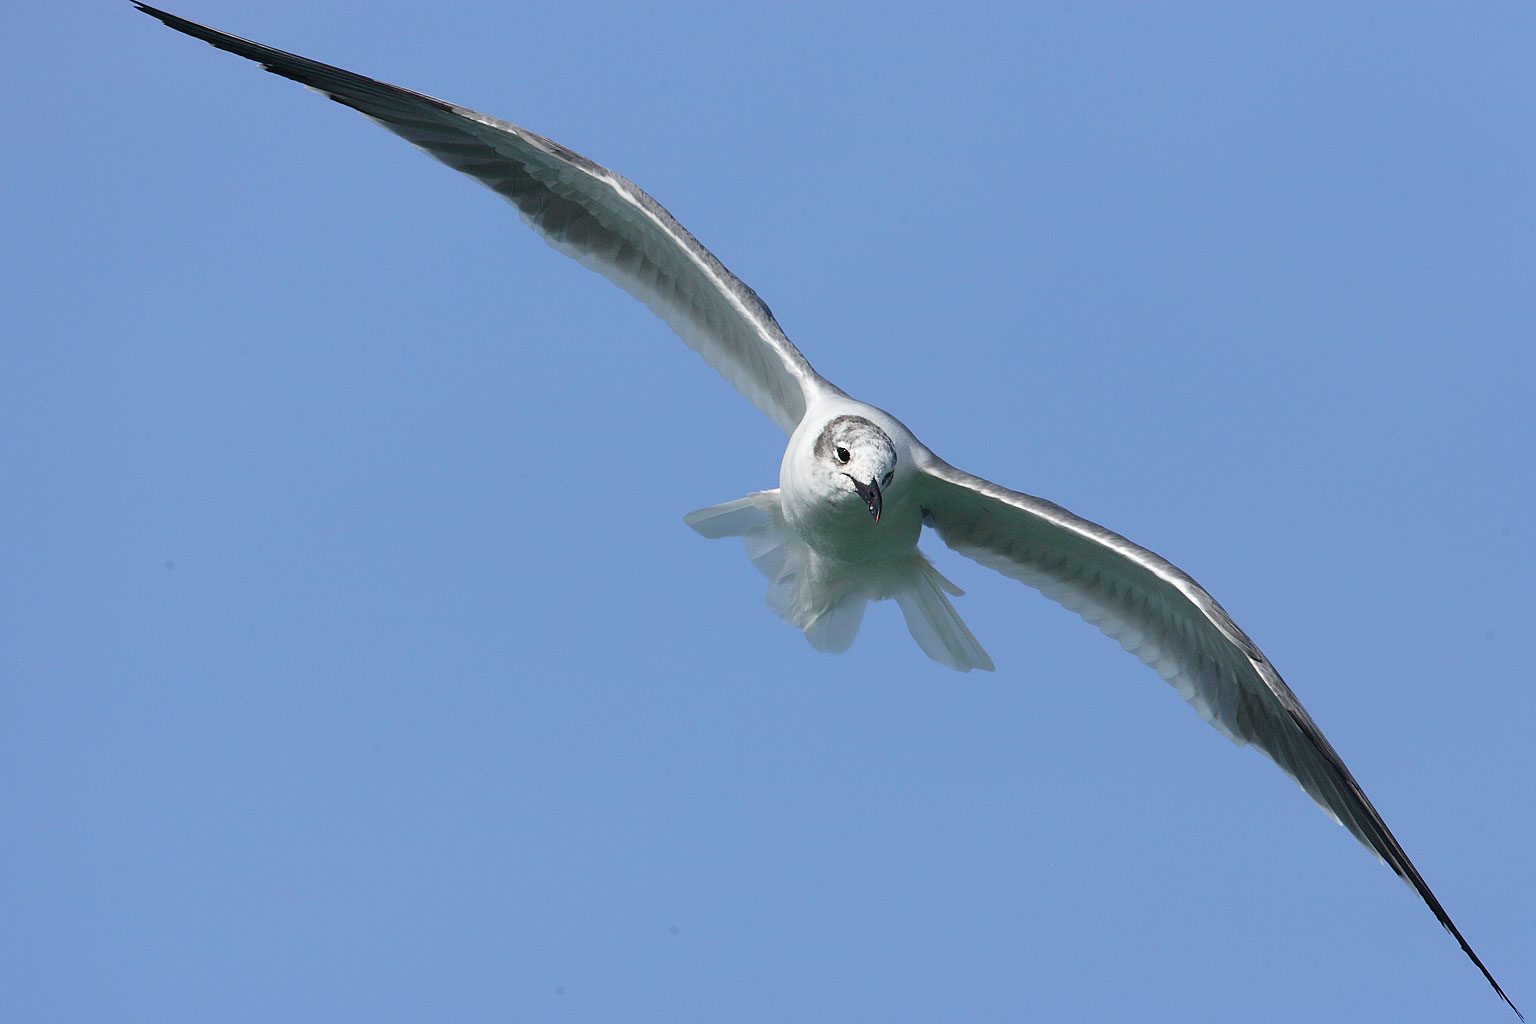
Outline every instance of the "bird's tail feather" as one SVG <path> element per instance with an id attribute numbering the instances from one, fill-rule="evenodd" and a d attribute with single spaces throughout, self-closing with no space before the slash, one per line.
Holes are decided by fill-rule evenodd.
<path id="1" fill-rule="evenodd" d="M 931 659 L 964 673 L 974 668 L 993 670 L 994 664 L 959 615 L 946 595 L 962 596 L 963 592 L 945 577 L 919 552 L 915 552 L 913 570 L 892 594 L 900 607 L 909 630 L 918 644 Z"/>
<path id="2" fill-rule="evenodd" d="M 921 648 L 935 661 L 960 671 L 995 667 L 945 595 L 963 593 L 916 550 L 902 559 L 856 565 L 832 564 L 818 557 L 785 523 L 777 489 L 689 513 L 684 522 L 711 540 L 739 535 L 753 564 L 769 581 L 767 604 L 781 619 L 803 631 L 810 644 L 820 650 L 841 653 L 853 645 L 868 601 L 895 598 L 911 633 Z"/>

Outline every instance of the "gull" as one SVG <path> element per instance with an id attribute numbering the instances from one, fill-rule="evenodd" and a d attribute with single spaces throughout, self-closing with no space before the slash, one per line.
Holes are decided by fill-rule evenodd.
<path id="1" fill-rule="evenodd" d="M 707 538 L 741 537 L 752 563 L 769 579 L 769 607 L 819 649 L 841 653 L 852 645 L 868 602 L 894 598 L 917 645 L 932 659 L 958 671 L 995 667 L 948 598 L 962 594 L 917 548 L 925 525 L 953 550 L 1044 593 L 1097 627 L 1162 676 L 1214 728 L 1238 745 L 1252 745 L 1267 755 L 1328 813 L 1414 889 L 1503 1000 L 1520 1013 L 1461 934 L 1334 749 L 1264 654 L 1193 577 L 1158 555 L 1045 499 L 1011 490 L 957 469 L 933 453 L 890 413 L 849 396 L 816 372 L 779 326 L 766 304 L 651 197 L 630 181 L 550 139 L 473 110 L 230 35 L 136 2 L 137 8 L 179 31 L 253 61 L 360 113 L 503 197 L 550 246 L 611 280 L 644 303 L 789 436 L 775 488 L 688 514 L 684 521 Z"/>

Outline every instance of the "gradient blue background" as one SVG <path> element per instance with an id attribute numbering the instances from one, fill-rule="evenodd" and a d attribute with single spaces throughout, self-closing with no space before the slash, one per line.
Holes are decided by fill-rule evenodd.
<path id="1" fill-rule="evenodd" d="M 20 5 L 2 37 L 5 355 L 0 360 L 0 916 L 0 996 L 12 1021 L 525 1020 L 529 1021 L 1514 1020 L 1420 902 L 1262 758 L 1223 741 L 1143 666 L 1066 611 L 929 543 L 1000 671 L 963 678 L 927 662 L 885 604 L 845 657 L 819 655 L 762 607 L 763 584 L 736 545 L 696 538 L 682 514 L 775 483 L 783 437 L 629 296 L 543 246 L 500 201 L 347 111 L 115 3 Z M 1012 10 L 818 5 L 182 2 L 176 13 L 519 121 L 619 170 L 653 193 L 763 297 L 822 373 L 890 409 L 955 464 L 1066 505 L 1174 559 L 1214 592 L 1290 680 L 1510 996 L 1536 1011 L 1536 754 L 1532 751 L 1536 385 L 1536 22 L 1529 5 L 1045 5 Z"/>

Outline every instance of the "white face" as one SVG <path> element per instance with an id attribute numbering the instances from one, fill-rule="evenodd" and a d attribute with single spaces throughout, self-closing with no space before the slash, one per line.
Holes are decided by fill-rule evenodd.
<path id="1" fill-rule="evenodd" d="M 825 426 L 813 445 L 813 456 L 818 471 L 836 492 L 848 495 L 848 504 L 860 504 L 878 522 L 883 499 L 882 493 L 894 483 L 897 469 L 897 455 L 894 444 L 884 431 L 868 419 L 852 415 L 836 417 Z"/>

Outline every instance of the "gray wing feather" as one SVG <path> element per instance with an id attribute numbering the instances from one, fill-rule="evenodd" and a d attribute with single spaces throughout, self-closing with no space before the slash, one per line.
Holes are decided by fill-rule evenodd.
<path id="1" fill-rule="evenodd" d="M 481 182 L 514 205 L 524 221 L 557 250 L 610 279 L 644 303 L 786 433 L 793 432 L 813 396 L 838 390 L 819 376 L 785 335 L 765 303 L 646 193 L 625 178 L 552 141 L 517 126 L 444 101 L 220 32 L 138 3 L 139 8 L 177 30 L 263 65 L 267 70 L 299 82 L 363 114 L 445 164 Z"/>
<path id="2" fill-rule="evenodd" d="M 1266 657 L 1217 602 L 1190 576 L 1158 555 L 1049 501 L 1004 488 L 956 469 L 924 449 L 913 453 L 917 467 L 926 474 L 920 495 L 929 522 L 946 544 L 968 557 L 1035 588 L 1098 627 L 1157 672 L 1216 729 L 1239 745 L 1251 744 L 1265 753 L 1325 809 L 1416 891 L 1500 995 L 1509 1001 L 1452 921 L 1327 739 Z"/>

